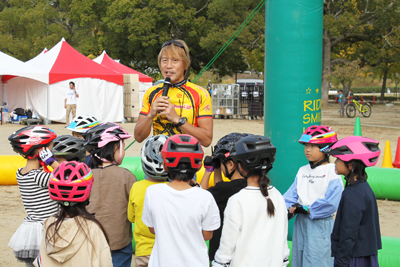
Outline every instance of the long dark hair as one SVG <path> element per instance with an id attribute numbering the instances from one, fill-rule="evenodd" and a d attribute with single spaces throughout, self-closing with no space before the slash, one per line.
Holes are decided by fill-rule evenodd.
<path id="1" fill-rule="evenodd" d="M 45 239 L 46 243 L 50 241 L 54 243 L 60 238 L 63 240 L 66 240 L 58 234 L 58 232 L 65 218 L 69 218 L 74 219 L 78 226 L 83 232 L 93 247 L 94 247 L 93 241 L 88 234 L 89 228 L 87 224 L 87 220 L 95 222 L 100 228 L 104 234 L 108 244 L 109 242 L 108 237 L 104 229 L 100 223 L 93 214 L 91 214 L 87 211 L 85 207 L 89 202 L 85 201 L 72 206 L 65 206 L 60 204 L 60 211 L 56 218 L 54 222 L 50 224 L 46 231 Z M 54 232 L 52 236 L 48 238 L 49 232 L 51 228 L 54 228 Z M 83 218 L 85 220 L 79 220 L 79 218 Z"/>
<path id="2" fill-rule="evenodd" d="M 365 165 L 362 161 L 358 160 L 352 160 L 344 163 L 346 164 L 346 165 L 349 170 L 350 170 L 349 165 L 351 162 L 352 166 L 352 170 L 347 174 L 345 178 L 346 182 L 346 186 L 349 185 L 351 186 L 354 185 L 355 181 L 355 177 L 359 180 L 366 181 L 368 177 L 368 176 L 365 170 L 366 166 Z"/>
<path id="3" fill-rule="evenodd" d="M 271 180 L 267 177 L 266 173 L 267 174 L 269 170 L 263 170 L 259 169 L 255 170 L 248 170 L 245 165 L 241 163 L 243 162 L 238 162 L 243 169 L 248 173 L 245 177 L 255 176 L 259 177 L 258 183 L 260 187 L 260 190 L 263 196 L 266 197 L 267 201 L 267 212 L 270 217 L 274 216 L 275 207 L 272 201 L 269 197 L 268 189 L 270 185 Z M 267 164 L 267 160 L 264 160 L 262 164 L 263 165 L 270 165 L 268 164 Z"/>
<path id="4" fill-rule="evenodd" d="M 115 142 L 111 142 L 106 145 L 97 153 L 92 154 L 92 158 L 90 162 L 90 167 L 93 168 L 98 168 L 102 166 L 103 161 L 100 159 L 98 158 L 102 158 L 107 160 L 111 162 L 114 162 L 115 160 L 114 153 L 115 155 L 115 150 L 119 148 L 120 146 L 120 142 L 118 141 L 113 141 Z"/>

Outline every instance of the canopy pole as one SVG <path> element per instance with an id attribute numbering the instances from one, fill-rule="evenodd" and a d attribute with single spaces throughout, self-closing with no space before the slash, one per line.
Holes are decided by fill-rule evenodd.
<path id="1" fill-rule="evenodd" d="M 2 91 L 2 95 L 0 107 L 1 115 L 1 126 L 3 123 L 3 114 L 4 98 L 4 84 L 2 78 L 3 80 L 3 75 L 0 75 L 0 79 Z"/>
<path id="2" fill-rule="evenodd" d="M 47 85 L 47 102 L 46 100 L 47 104 L 47 115 L 46 115 L 47 117 L 44 122 L 45 125 L 50 125 L 51 123 L 51 121 L 49 119 L 49 85 Z"/>

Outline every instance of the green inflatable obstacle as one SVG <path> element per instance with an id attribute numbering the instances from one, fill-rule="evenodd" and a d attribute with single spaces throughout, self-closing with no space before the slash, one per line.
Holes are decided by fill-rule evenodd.
<path id="1" fill-rule="evenodd" d="M 378 258 L 379 266 L 382 267 L 399 267 L 400 265 L 400 238 L 382 236 L 382 249 L 378 251 Z M 289 259 L 289 263 L 288 267 L 292 266 L 291 265 L 292 243 L 292 241 L 288 241 L 288 246 L 291 252 Z"/>
<path id="2" fill-rule="evenodd" d="M 138 182 L 139 181 L 144 179 L 144 173 L 142 168 L 141 157 L 131 157 L 125 156 L 121 165 L 119 166 L 127 169 L 130 171 L 136 176 Z"/>
<path id="3" fill-rule="evenodd" d="M 367 180 L 373 190 L 376 197 L 378 199 L 400 200 L 400 169 L 390 168 L 386 168 L 370 167 L 365 169 L 368 175 L 368 179 Z M 400 267 L 400 260 L 399 265 Z"/>

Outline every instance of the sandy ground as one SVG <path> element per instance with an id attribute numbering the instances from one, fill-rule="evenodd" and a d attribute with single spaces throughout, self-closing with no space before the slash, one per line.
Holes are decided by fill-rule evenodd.
<path id="1" fill-rule="evenodd" d="M 17 186 L 0 186 L 0 208 L 2 215 L 0 219 L 0 266 L 24 266 L 24 264 L 17 263 L 13 255 L 12 249 L 7 246 L 12 235 L 19 226 L 26 215 L 22 202 L 19 191 Z M 393 107 L 387 107 L 383 105 L 373 105 L 371 118 L 366 118 L 360 117 L 361 121 L 363 136 L 371 137 L 380 141 L 382 151 L 386 140 L 391 141 L 391 153 L 394 160 L 396 150 L 397 140 L 400 135 L 400 104 Z M 214 122 L 214 132 L 213 145 L 222 137 L 227 134 L 233 132 L 250 132 L 256 134 L 263 134 L 264 130 L 264 124 L 263 120 L 217 119 Z M 378 200 L 381 229 L 382 235 L 389 236 L 400 237 L 400 222 L 396 219 L 400 212 L 400 202 L 384 200 Z M 354 134 L 354 119 L 347 118 L 340 118 L 337 112 L 338 108 L 337 104 L 330 104 L 330 106 L 322 111 L 322 124 L 331 126 L 338 134 L 339 138 Z M 3 124 L 0 128 L 0 155 L 15 155 L 7 141 L 7 137 L 22 126 L 15 124 Z M 141 144 L 135 143 L 126 151 L 126 156 L 140 156 Z M 59 135 L 70 134 L 70 131 L 66 130 L 62 124 L 54 124 L 50 127 Z M 135 125 L 134 123 L 128 123 L 123 125 L 128 132 L 133 134 Z M 377 164 L 377 166 L 382 166 L 383 152 Z M 206 154 L 211 154 L 211 148 L 205 148 Z"/>

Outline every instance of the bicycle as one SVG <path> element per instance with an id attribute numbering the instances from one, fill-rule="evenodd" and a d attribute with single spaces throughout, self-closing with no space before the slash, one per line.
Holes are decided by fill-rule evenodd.
<path id="1" fill-rule="evenodd" d="M 367 103 L 363 104 L 354 99 L 352 99 L 350 104 L 347 105 L 346 110 L 346 115 L 351 118 L 355 117 L 357 109 L 364 117 L 370 117 L 372 110 L 371 105 Z"/>

